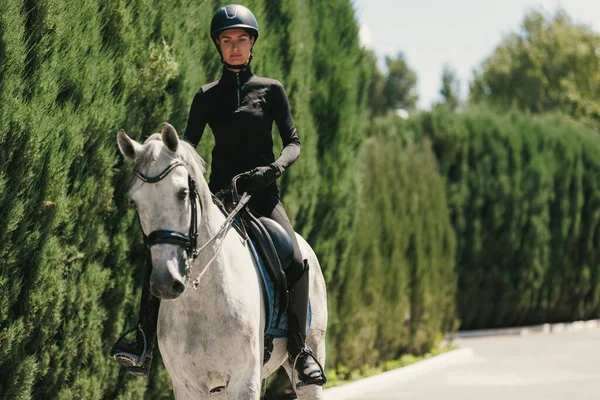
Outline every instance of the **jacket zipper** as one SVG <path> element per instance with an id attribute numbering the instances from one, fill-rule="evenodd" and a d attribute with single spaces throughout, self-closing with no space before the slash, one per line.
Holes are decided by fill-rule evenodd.
<path id="1" fill-rule="evenodd" d="M 236 72 L 237 82 L 237 108 L 241 107 L 240 106 L 240 83 L 239 72 Z"/>

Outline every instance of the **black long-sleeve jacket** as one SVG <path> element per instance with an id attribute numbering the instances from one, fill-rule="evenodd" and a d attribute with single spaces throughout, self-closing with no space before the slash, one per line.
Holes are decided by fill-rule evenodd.
<path id="1" fill-rule="evenodd" d="M 212 192 L 216 192 L 229 186 L 232 178 L 238 174 L 259 166 L 265 166 L 274 162 L 282 172 L 293 164 L 299 155 L 301 146 L 290 110 L 287 94 L 279 81 L 254 75 L 250 67 L 240 72 L 234 72 L 224 67 L 221 78 L 214 82 L 204 85 L 196 94 L 193 100 L 184 137 L 189 142 L 196 147 L 202 136 L 207 122 L 211 128 L 215 138 L 215 145 L 212 152 L 211 174 L 209 186 Z M 252 197 L 258 200 L 275 204 L 279 196 L 277 185 L 273 183 L 263 191 Z M 283 143 L 283 148 L 276 162 L 273 152 L 272 128 L 273 120 L 277 124 Z"/>

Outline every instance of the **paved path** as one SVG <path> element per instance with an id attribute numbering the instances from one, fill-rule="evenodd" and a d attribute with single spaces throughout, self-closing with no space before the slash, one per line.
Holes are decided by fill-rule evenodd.
<path id="1" fill-rule="evenodd" d="M 326 400 L 356 400 L 360 399 L 379 400 L 397 399 L 408 400 L 522 400 L 600 400 L 600 329 L 578 332 L 565 332 L 546 335 L 512 336 L 463 339 L 457 341 L 462 348 L 471 348 L 474 352 L 468 357 L 463 357 L 440 368 L 436 367 L 407 379 L 399 375 L 384 381 L 380 378 L 376 386 L 365 389 L 365 384 L 340 396 L 335 394 L 333 389 L 326 392 Z"/>

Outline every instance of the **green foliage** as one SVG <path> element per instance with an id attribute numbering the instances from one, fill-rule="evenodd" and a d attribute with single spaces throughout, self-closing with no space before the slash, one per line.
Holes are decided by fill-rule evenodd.
<path id="1" fill-rule="evenodd" d="M 420 361 L 454 350 L 457 346 L 449 345 L 443 345 L 436 343 L 429 353 L 422 355 L 416 356 L 412 354 L 405 354 L 396 359 L 386 361 L 376 366 L 366 366 L 350 370 L 346 366 L 341 366 L 337 369 L 327 370 L 327 375 L 328 379 L 327 386 L 332 387 L 339 386 L 357 380 L 362 379 L 396 369 L 408 366 Z"/>
<path id="2" fill-rule="evenodd" d="M 600 218 L 600 196 L 597 187 L 600 177 L 600 143 L 597 133 L 564 117 L 554 116 L 531 117 L 515 111 L 507 114 L 497 114 L 487 109 L 474 108 L 455 115 L 442 107 L 422 117 L 423 130 L 431 137 L 441 170 L 446 179 L 451 220 L 457 236 L 458 307 L 463 329 L 483 328 L 596 318 L 600 309 L 600 266 L 598 262 Z"/>
<path id="3" fill-rule="evenodd" d="M 173 45 L 189 39 L 177 32 L 181 25 L 162 23 L 188 17 L 182 24 L 189 34 L 198 35 L 196 17 L 171 4 L 147 1 L 81 2 L 75 7 L 62 1 L 25 2 L 8 0 L 0 3 L 0 189 L 0 289 L 3 294 L 0 299 L 0 390 L 4 398 L 128 398 L 142 396 L 146 382 L 127 377 L 108 357 L 108 350 L 125 325 L 133 324 L 138 294 L 140 239 L 138 223 L 124 201 L 123 180 L 130 171 L 122 171 L 115 144 L 115 132 L 123 126 L 136 138 L 141 139 L 141 132 L 151 133 L 162 120 L 177 119 L 176 105 L 187 101 L 193 92 L 182 79 L 182 73 L 203 74 L 199 63 L 189 64 L 180 50 L 193 51 L 198 47 Z"/>
<path id="4" fill-rule="evenodd" d="M 436 335 L 454 328 L 454 300 L 456 285 L 454 270 L 455 241 L 446 204 L 444 183 L 437 171 L 437 164 L 428 142 L 417 144 L 410 139 L 413 129 L 394 116 L 374 120 L 371 126 L 371 137 L 363 143 L 359 160 L 359 197 L 358 220 L 352 245 L 352 252 L 340 283 L 338 314 L 340 319 L 329 326 L 333 341 L 333 365 L 351 369 L 377 365 L 380 360 L 394 359 L 404 353 L 424 354 L 433 348 Z"/>
<path id="5" fill-rule="evenodd" d="M 416 91 L 417 78 L 416 74 L 409 66 L 405 55 L 401 52 L 394 58 L 386 56 L 385 60 L 388 74 L 384 76 L 378 69 L 375 53 L 367 52 L 367 61 L 371 67 L 371 76 L 368 99 L 369 99 L 368 106 L 372 116 L 381 116 L 386 114 L 391 111 L 401 108 L 410 111 L 415 110 L 418 102 L 418 95 Z"/>
<path id="6" fill-rule="evenodd" d="M 401 108 L 410 111 L 417 109 L 417 104 L 419 97 L 416 92 L 417 79 L 417 75 L 409 66 L 404 53 L 398 53 L 396 58 L 386 57 L 385 61 L 387 69 L 387 76 L 382 74 L 377 65 L 377 57 L 373 51 L 368 51 L 365 53 L 366 61 L 370 68 L 370 75 L 367 106 L 369 109 L 370 117 L 379 117 Z"/>
<path id="7" fill-rule="evenodd" d="M 358 26 L 355 20 L 352 5 L 346 0 L 337 0 L 326 2 L 310 0 L 311 18 L 313 29 L 314 49 L 312 63 L 314 74 L 310 96 L 310 107 L 317 134 L 317 157 L 319 177 L 318 195 L 319 199 L 314 210 L 313 227 L 308 238 L 318 254 L 327 280 L 331 283 L 330 309 L 335 310 L 337 284 L 344 272 L 355 222 L 356 194 L 354 178 L 355 174 L 357 150 L 365 134 L 366 115 L 365 104 L 369 82 L 368 77 L 370 73 L 366 55 L 358 46 Z M 342 61 L 337 53 L 339 48 L 345 49 Z"/>
<path id="8" fill-rule="evenodd" d="M 371 116 L 380 116 L 385 114 L 391 109 L 388 105 L 386 98 L 383 94 L 386 81 L 386 79 L 377 66 L 377 58 L 374 52 L 370 51 L 367 54 L 368 58 L 368 62 L 371 66 L 371 74 L 367 105 L 370 111 Z"/>
<path id="9" fill-rule="evenodd" d="M 386 101 L 388 108 L 395 109 L 401 108 L 410 111 L 415 110 L 418 99 L 418 95 L 416 91 L 417 75 L 409 66 L 405 54 L 401 52 L 394 58 L 386 56 L 385 60 L 388 72 L 383 90 L 383 95 Z"/>
<path id="10" fill-rule="evenodd" d="M 485 101 L 505 109 L 515 105 L 520 109 L 537 113 L 558 110 L 577 118 L 590 118 L 600 122 L 600 35 L 586 26 L 575 24 L 564 11 L 558 11 L 552 18 L 539 11 L 532 11 L 525 17 L 521 31 L 513 33 L 506 37 L 493 53 L 482 65 L 471 86 L 470 100 L 475 103 Z"/>
<path id="11" fill-rule="evenodd" d="M 440 94 L 442 95 L 443 99 L 442 103 L 452 110 L 456 110 L 460 104 L 460 82 L 457 77 L 456 70 L 448 65 L 444 65 L 442 76 L 442 85 L 440 90 Z"/>

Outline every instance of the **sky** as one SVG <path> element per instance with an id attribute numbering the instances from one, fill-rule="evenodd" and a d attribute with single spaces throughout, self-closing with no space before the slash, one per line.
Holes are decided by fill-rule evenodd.
<path id="1" fill-rule="evenodd" d="M 472 79 L 474 69 L 478 68 L 483 60 L 489 56 L 506 34 L 518 31 L 527 11 L 533 8 L 541 9 L 551 14 L 559 7 L 565 10 L 575 22 L 586 24 L 600 34 L 600 0 L 411 0 L 353 0 L 356 17 L 361 27 L 360 35 L 362 44 L 374 50 L 378 57 L 380 69 L 384 71 L 384 56 L 395 57 L 399 51 L 404 52 L 409 65 L 418 75 L 419 108 L 428 108 L 441 98 L 439 94 L 443 65 L 447 64 L 456 70 L 461 83 L 461 97 L 465 98 L 468 94 L 468 84 Z"/>

